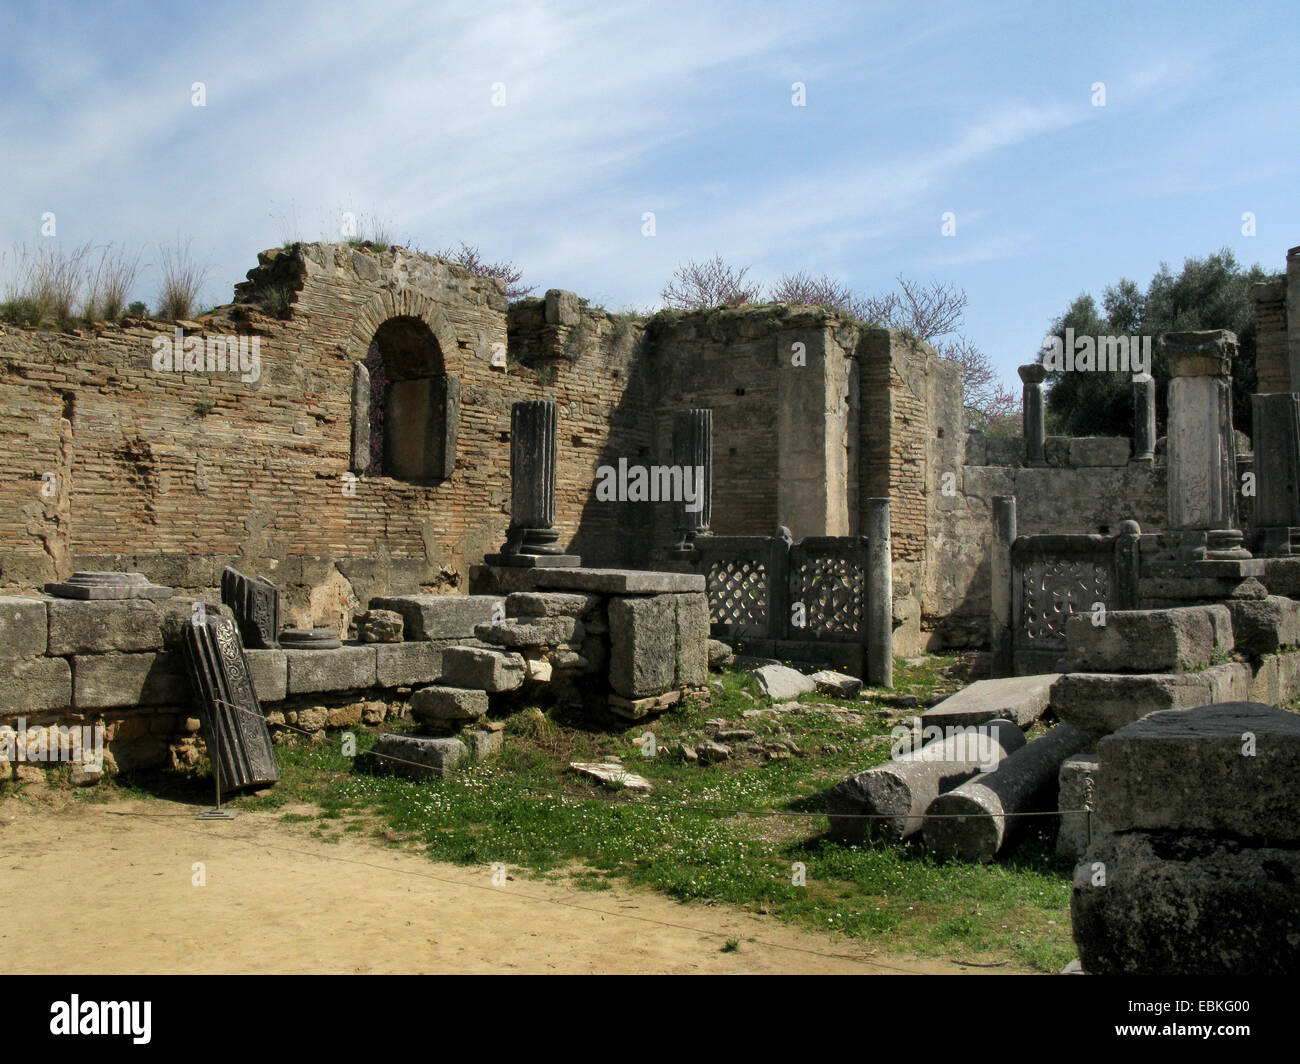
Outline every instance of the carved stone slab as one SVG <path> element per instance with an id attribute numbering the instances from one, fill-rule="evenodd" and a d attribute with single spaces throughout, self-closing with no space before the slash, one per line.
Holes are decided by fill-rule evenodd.
<path id="1" fill-rule="evenodd" d="M 199 711 L 201 727 L 221 793 L 262 787 L 280 780 L 280 771 L 274 755 L 270 734 L 253 686 L 246 658 L 233 620 L 209 614 L 196 616 L 184 629 L 184 647 L 186 662 Z"/>
<path id="2" fill-rule="evenodd" d="M 274 583 L 261 577 L 249 578 L 232 567 L 224 567 L 221 582 L 222 602 L 234 611 L 245 646 L 258 649 L 272 649 L 276 648 L 280 624 L 280 608 L 279 589 Z"/>

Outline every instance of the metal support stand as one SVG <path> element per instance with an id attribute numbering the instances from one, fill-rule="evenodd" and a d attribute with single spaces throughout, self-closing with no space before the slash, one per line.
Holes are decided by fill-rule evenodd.
<path id="1" fill-rule="evenodd" d="M 213 731 L 217 747 L 217 757 L 212 759 L 215 795 L 215 807 L 202 809 L 196 815 L 196 819 L 205 821 L 220 820 L 232 820 L 236 818 L 237 810 L 223 809 L 221 803 L 220 770 L 220 728 L 214 716 L 213 723 Z M 222 704 L 231 705 L 223 702 Z"/>

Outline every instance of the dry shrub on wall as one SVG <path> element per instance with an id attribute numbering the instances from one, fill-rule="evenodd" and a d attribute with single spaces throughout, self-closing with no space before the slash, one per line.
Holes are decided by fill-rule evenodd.
<path id="1" fill-rule="evenodd" d="M 159 245 L 159 267 L 163 277 L 156 302 L 157 315 L 160 319 L 173 321 L 190 317 L 194 311 L 198 297 L 208 273 L 208 267 L 198 265 L 190 255 L 190 240 L 182 243 L 178 240 L 175 245 Z"/>

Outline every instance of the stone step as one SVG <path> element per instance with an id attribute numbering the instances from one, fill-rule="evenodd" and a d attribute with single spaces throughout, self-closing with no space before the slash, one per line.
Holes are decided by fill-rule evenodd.
<path id="1" fill-rule="evenodd" d="M 474 635 L 475 626 L 505 616 L 504 597 L 488 595 L 450 595 L 415 594 L 372 598 L 369 604 L 370 610 L 389 610 L 403 617 L 404 637 L 408 640 L 431 640 L 468 637 Z"/>

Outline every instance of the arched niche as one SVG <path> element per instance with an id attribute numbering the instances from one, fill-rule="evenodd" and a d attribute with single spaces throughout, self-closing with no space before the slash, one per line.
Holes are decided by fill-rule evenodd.
<path id="1" fill-rule="evenodd" d="M 431 483 L 449 478 L 454 470 L 460 403 L 460 383 L 446 372 L 441 341 L 422 315 L 400 314 L 386 318 L 376 327 L 367 347 L 365 359 L 354 368 L 354 399 L 353 471 L 418 483 Z M 364 416 L 367 431 L 360 431 L 358 420 Z"/>

